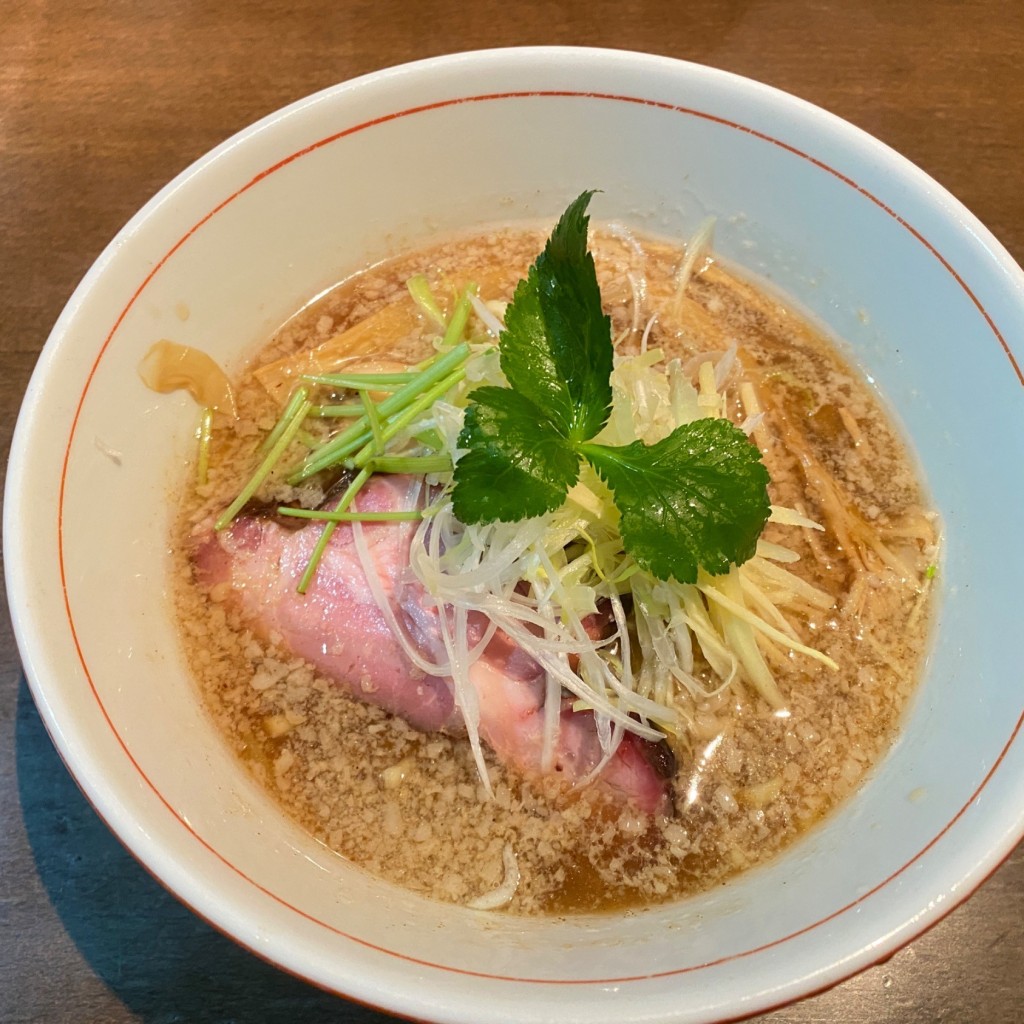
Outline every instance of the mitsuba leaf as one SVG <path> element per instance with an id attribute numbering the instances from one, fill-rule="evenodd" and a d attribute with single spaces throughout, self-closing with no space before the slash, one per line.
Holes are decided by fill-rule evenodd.
<path id="1" fill-rule="evenodd" d="M 455 466 L 455 486 L 452 497 L 454 514 L 464 523 L 522 520 L 555 510 L 563 503 L 567 491 L 577 481 L 580 465 L 579 455 L 551 421 L 529 398 L 508 388 L 485 386 L 473 391 L 473 402 L 467 409 L 458 445 L 467 450 Z"/>
<path id="2" fill-rule="evenodd" d="M 558 509 L 578 477 L 581 457 L 587 458 L 613 491 L 624 549 L 653 577 L 695 583 L 699 567 L 715 575 L 750 557 L 770 512 L 767 490 L 768 474 L 758 451 L 741 431 L 725 419 L 702 419 L 682 426 L 651 447 L 639 441 L 619 448 L 591 443 L 611 414 L 613 350 L 609 318 L 603 314 L 593 259 L 587 248 L 587 206 L 593 193 L 585 192 L 567 209 L 507 309 L 500 344 L 500 362 L 511 388 L 481 387 L 472 392 L 458 444 L 466 453 L 456 462 L 452 498 L 455 515 L 466 524 L 521 520 Z"/>
<path id="3" fill-rule="evenodd" d="M 500 364 L 513 389 L 533 400 L 563 436 L 574 442 L 586 441 L 599 432 L 609 417 L 612 395 L 610 380 L 613 356 L 610 321 L 603 311 L 594 262 L 586 244 L 589 219 L 585 211 L 594 192 L 583 192 L 565 211 L 525 280 L 521 281 L 505 314 L 505 330 L 500 339 Z"/>
<path id="4" fill-rule="evenodd" d="M 659 579 L 675 578 L 680 583 L 695 583 L 699 566 L 716 575 L 751 557 L 771 510 L 767 490 L 769 476 L 758 451 L 741 430 L 726 419 L 704 418 L 679 427 L 666 438 L 649 446 L 640 441 L 621 447 L 585 444 L 579 449 L 613 491 L 615 503 L 621 514 L 620 529 L 625 550 L 645 569 Z"/>

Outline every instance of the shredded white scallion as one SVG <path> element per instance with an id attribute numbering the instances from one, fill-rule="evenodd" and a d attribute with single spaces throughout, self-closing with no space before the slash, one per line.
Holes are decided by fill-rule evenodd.
<path id="1" fill-rule="evenodd" d="M 711 248 L 714 234 L 715 218 L 707 218 L 701 223 L 693 236 L 686 245 L 684 258 L 677 273 L 675 283 L 675 294 L 673 298 L 673 310 L 678 321 L 684 293 L 694 273 L 701 269 L 700 262 L 706 260 Z"/>
<path id="2" fill-rule="evenodd" d="M 492 336 L 497 339 L 504 330 L 504 325 L 486 304 L 475 294 L 471 292 L 469 295 L 469 300 L 475 313 Z"/>
<path id="3" fill-rule="evenodd" d="M 475 898 L 467 904 L 470 909 L 481 910 L 494 910 L 507 905 L 514 897 L 519 885 L 520 875 L 517 859 L 511 844 L 505 843 L 502 853 L 503 871 L 503 880 L 496 888 Z"/>
<path id="4" fill-rule="evenodd" d="M 793 509 L 781 506 L 772 505 L 769 521 L 782 525 L 800 527 L 819 531 L 823 531 L 824 527 Z"/>

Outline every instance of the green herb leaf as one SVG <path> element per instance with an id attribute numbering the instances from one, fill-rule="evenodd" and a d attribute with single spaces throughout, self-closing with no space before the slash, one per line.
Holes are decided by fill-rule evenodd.
<path id="1" fill-rule="evenodd" d="M 458 446 L 469 449 L 456 465 L 453 507 L 456 516 L 466 523 L 483 523 L 497 520 L 509 522 L 540 515 L 558 508 L 564 502 L 566 491 L 578 480 L 579 456 L 554 425 L 529 398 L 508 388 L 485 386 L 473 391 L 474 402 L 467 409 Z"/>
<path id="2" fill-rule="evenodd" d="M 645 569 L 659 579 L 675 578 L 680 583 L 696 582 L 698 566 L 713 574 L 725 573 L 731 563 L 740 564 L 750 558 L 770 513 L 767 487 L 769 476 L 756 448 L 741 430 L 725 419 L 704 418 L 679 427 L 668 436 L 650 447 L 639 441 L 620 448 L 586 443 L 579 448 L 612 490 L 621 516 L 620 528 L 625 549 Z"/>
<path id="3" fill-rule="evenodd" d="M 767 490 L 768 474 L 757 450 L 740 430 L 725 419 L 704 419 L 682 426 L 654 446 L 635 442 L 619 448 L 588 443 L 608 421 L 612 395 L 610 380 L 614 354 L 609 319 L 603 313 L 593 259 L 587 249 L 587 206 L 593 193 L 585 191 L 563 214 L 543 251 L 516 290 L 500 340 L 500 362 L 511 388 L 483 387 L 473 390 L 458 443 L 466 452 L 455 465 L 453 498 L 454 514 L 465 523 L 510 522 L 556 510 L 578 478 L 581 457 L 586 457 L 610 487 L 619 512 L 622 543 L 638 564 L 657 578 L 695 582 L 699 567 L 716 575 L 750 557 L 770 512 Z"/>
<path id="4" fill-rule="evenodd" d="M 577 443 L 591 439 L 603 427 L 609 415 L 612 396 L 610 381 L 613 355 L 610 320 L 603 312 L 593 259 L 587 248 L 588 217 L 585 212 L 593 192 L 584 192 L 567 208 L 525 280 L 520 282 L 505 316 L 506 329 L 500 339 L 500 364 L 513 389 L 532 400 L 549 418 L 563 436 Z"/>

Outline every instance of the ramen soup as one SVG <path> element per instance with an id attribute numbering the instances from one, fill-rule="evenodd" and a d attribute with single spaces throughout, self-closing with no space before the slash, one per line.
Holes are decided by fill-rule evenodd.
<path id="1" fill-rule="evenodd" d="M 288 814 L 332 850 L 376 875 L 427 896 L 481 909 L 560 914 L 653 904 L 699 892 L 777 854 L 847 797 L 888 749 L 921 669 L 938 532 L 907 450 L 871 390 L 822 334 L 779 298 L 715 261 L 702 234 L 685 247 L 646 239 L 614 225 L 591 229 L 589 240 L 614 353 L 611 405 L 575 440 L 579 475 L 550 510 L 513 521 L 462 523 L 453 508 L 452 463 L 466 459 L 465 508 L 526 500 L 533 483 L 486 461 L 504 444 L 522 454 L 537 427 L 477 408 L 474 439 L 467 432 L 474 390 L 528 380 L 494 349 L 501 328 L 518 329 L 528 302 L 512 295 L 545 244 L 545 231 L 515 228 L 455 239 L 373 266 L 327 292 L 285 324 L 228 391 L 208 366 L 183 371 L 197 394 L 221 395 L 205 413 L 196 475 L 189 483 L 176 539 L 177 608 L 189 660 L 206 703 L 227 743 Z M 678 430 L 702 432 L 710 419 L 743 458 L 748 484 L 768 468 L 767 499 L 741 564 L 660 579 L 649 563 L 674 553 L 671 524 L 644 494 L 630 505 L 626 484 L 601 471 L 593 440 L 620 453 L 637 440 L 654 447 Z"/>

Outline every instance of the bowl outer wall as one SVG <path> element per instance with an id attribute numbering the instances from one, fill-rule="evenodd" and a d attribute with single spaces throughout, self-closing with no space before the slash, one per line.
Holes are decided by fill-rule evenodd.
<path id="1" fill-rule="evenodd" d="M 225 144 L 162 191 L 121 233 L 77 290 L 40 360 L 17 431 L 8 483 L 4 540 L 11 607 L 33 692 L 62 755 L 104 817 L 152 871 L 201 913 L 248 945 L 311 980 L 398 1012 L 446 1020 L 478 1020 L 485 1004 L 495 1020 L 703 1020 L 755 1011 L 837 980 L 910 939 L 985 876 L 1021 834 L 1019 750 L 1006 744 L 1019 721 L 1019 702 L 965 698 L 964 674 L 1010 683 L 1013 677 L 992 650 L 972 653 L 973 632 L 999 628 L 969 591 L 1008 593 L 1020 546 L 1000 552 L 992 523 L 981 536 L 969 499 L 980 491 L 999 504 L 1014 496 L 991 486 L 991 465 L 962 465 L 984 434 L 951 400 L 971 377 L 999 397 L 996 426 L 1019 455 L 1019 378 L 991 329 L 1010 339 L 1020 326 L 1021 273 L 983 228 L 938 186 L 879 144 L 806 104 L 735 77 L 658 58 L 571 49 L 468 55 L 396 69 L 328 91 L 281 112 Z M 497 216 L 550 216 L 582 187 L 605 186 L 603 216 L 624 214 L 653 231 L 686 235 L 703 212 L 720 213 L 719 249 L 796 295 L 853 346 L 913 434 L 949 529 L 944 616 L 966 639 L 940 647 L 905 737 L 856 801 L 784 860 L 710 898 L 618 923 L 493 922 L 434 907 L 435 967 L 373 948 L 429 947 L 430 928 L 409 940 L 398 927 L 374 933 L 365 918 L 380 913 L 424 915 L 417 900 L 376 885 L 367 905 L 341 898 L 328 928 L 283 906 L 273 887 L 285 864 L 335 869 L 284 825 L 221 754 L 207 752 L 203 721 L 173 705 L 161 708 L 191 771 L 215 771 L 231 784 L 213 788 L 206 805 L 151 778 L 169 766 L 144 764 L 156 735 L 133 688 L 83 677 L 81 660 L 110 658 L 110 673 L 143 663 L 156 680 L 178 668 L 166 629 L 148 646 L 125 641 L 116 657 L 53 635 L 66 585 L 70 603 L 88 604 L 86 581 L 105 571 L 85 547 L 54 552 L 56 532 L 41 513 L 90 490 L 95 476 L 124 502 L 115 470 L 136 466 L 147 438 L 121 437 L 108 403 L 75 401 L 85 379 L 98 395 L 114 354 L 128 367 L 158 331 L 222 338 L 220 355 L 236 357 L 360 254 Z M 410 150 L 431 153 L 440 129 L 467 127 L 460 115 L 487 110 L 468 134 L 472 157 L 504 145 L 484 195 L 436 201 L 444 182 L 426 172 L 412 185 L 399 167 L 380 167 L 374 183 L 393 199 L 384 218 L 352 218 L 365 196 L 358 190 L 325 211 L 348 234 L 332 265 L 310 267 L 291 255 L 253 272 L 239 272 L 229 244 L 212 237 L 231 216 L 244 242 L 288 254 L 296 224 L 311 246 L 319 229 L 294 197 L 304 166 L 350 142 L 371 157 L 413 128 Z M 880 883 L 891 865 L 913 864 L 872 896 L 863 877 L 829 889 L 805 923 L 763 897 L 783 872 L 811 887 L 820 853 L 842 845 L 848 828 L 892 819 L 907 815 L 908 846 L 870 866 Z M 618 181 L 592 181 L 590 169 L 618 166 L 596 131 L 576 152 L 559 143 L 578 104 L 601 107 L 600 118 L 648 118 L 663 169 L 620 168 Z M 582 90 L 608 98 L 522 97 L 448 105 L 362 129 L 254 180 L 282 159 L 332 134 L 392 113 L 461 97 L 539 90 Z M 900 302 L 879 295 L 878 262 L 905 274 L 899 292 L 926 325 L 932 353 L 898 352 Z M 223 288 L 188 298 L 189 320 L 175 325 L 174 308 L 194 252 L 225 273 Z M 699 966 L 743 932 L 781 938 L 828 915 L 839 915 L 798 938 L 709 967 Z M 133 397 L 147 424 L 185 443 L 188 402 Z M 971 759 L 952 779 L 932 768 L 949 736 L 947 701 L 952 695 Z M 805 205 L 828 211 L 830 227 L 864 248 L 842 261 L 799 219 Z M 764 216 L 750 196 L 782 174 L 799 178 L 800 190 L 783 215 Z M 244 879 L 220 849 L 253 832 L 273 833 L 272 856 L 246 864 Z M 142 551 L 134 572 L 112 582 L 122 606 L 161 613 L 131 581 L 154 579 L 154 562 Z M 725 161 L 695 168 L 685 146 L 709 142 L 758 165 L 756 173 Z M 154 501 L 130 526 L 149 538 L 166 526 L 166 506 Z M 502 103 L 518 108 L 520 152 L 507 145 L 513 129 L 496 130 L 494 113 Z M 101 645 L 110 609 L 74 608 Z M 957 365 L 940 384 L 923 389 L 919 371 L 930 360 Z M 233 299 L 255 290 L 264 305 L 239 319 Z M 255 202 L 272 202 L 281 230 L 253 215 Z M 463 974 L 462 969 L 540 978 L 519 983 Z M 59 473 L 71 421 L 77 430 L 67 474 Z M 561 944 L 569 947 L 552 973 L 539 964 Z M 148 496 L 167 486 L 154 471 L 145 479 Z M 51 568 L 65 557 L 65 584 L 56 589 Z M 527 141 L 559 158 L 533 161 Z M 564 984 L 573 971 L 590 974 L 588 985 Z M 202 218 L 242 187 L 246 190 L 200 225 Z M 299 885 L 290 906 L 316 897 Z M 947 299 L 952 274 L 968 284 Z M 906 795 L 923 789 L 931 798 L 910 804 Z M 665 977 L 639 980 L 640 964 Z M 751 905 L 768 918 L 751 928 Z M 839 198 L 863 188 L 848 210 Z M 167 689 L 183 700 L 180 680 Z"/>

